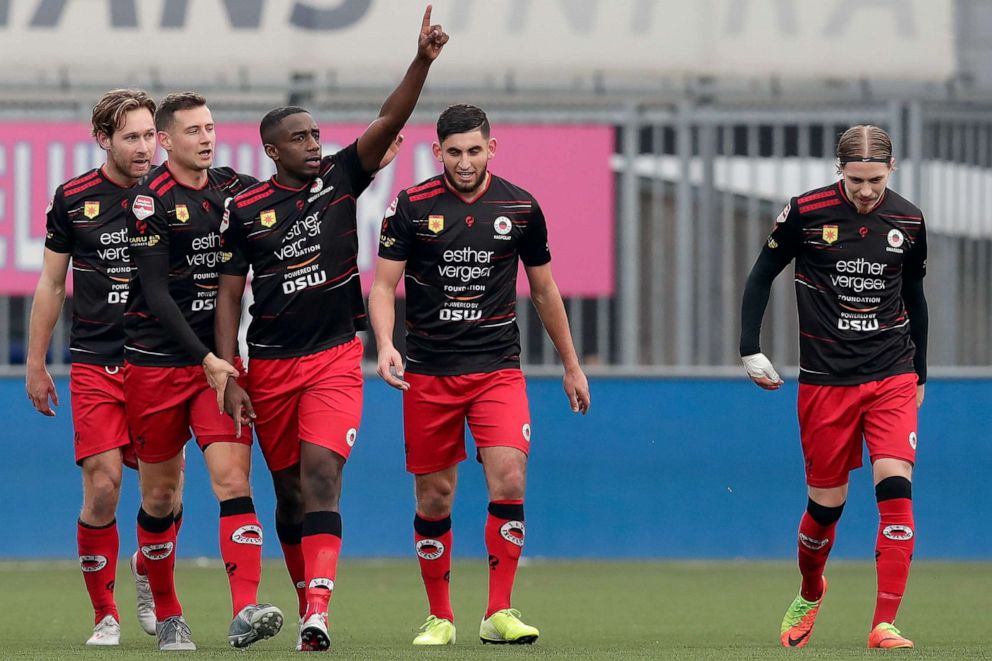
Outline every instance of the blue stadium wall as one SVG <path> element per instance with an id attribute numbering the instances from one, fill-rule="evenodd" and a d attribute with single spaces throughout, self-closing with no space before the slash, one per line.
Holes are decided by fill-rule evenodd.
<path id="1" fill-rule="evenodd" d="M 534 424 L 527 505 L 527 554 L 536 557 L 777 559 L 794 557 L 795 527 L 806 502 L 795 409 L 795 383 L 776 393 L 765 393 L 743 380 L 595 379 L 592 410 L 586 418 L 571 415 L 557 379 L 529 379 L 529 390 Z M 989 474 L 992 463 L 992 380 L 931 380 L 920 422 L 918 461 L 914 482 L 919 559 L 992 559 Z M 0 380 L 4 461 L 0 470 L 0 558 L 73 558 L 75 523 L 80 499 L 80 474 L 72 459 L 67 381 L 57 382 L 64 403 L 55 419 L 44 418 L 29 408 L 20 379 Z M 375 379 L 367 383 L 364 423 L 345 475 L 342 503 L 346 556 L 410 556 L 413 500 L 412 478 L 404 472 L 399 394 Z M 199 452 L 189 446 L 186 516 L 179 549 L 183 556 L 217 556 L 217 510 Z M 834 555 L 851 559 L 870 559 L 877 521 L 869 470 L 853 473 L 849 501 L 841 523 Z M 463 464 L 454 518 L 456 556 L 483 557 L 482 533 L 487 502 L 480 465 L 471 460 Z M 267 472 L 256 448 L 254 483 L 256 507 L 267 533 L 266 556 L 280 554 L 273 528 L 273 495 Z M 127 471 L 119 517 L 122 524 L 122 553 L 134 542 L 133 523 L 138 502 L 136 476 Z"/>

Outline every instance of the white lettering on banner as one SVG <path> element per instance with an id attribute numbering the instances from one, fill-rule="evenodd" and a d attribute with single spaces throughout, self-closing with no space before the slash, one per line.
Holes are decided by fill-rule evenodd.
<path id="1" fill-rule="evenodd" d="M 31 165 L 32 165 L 31 148 L 28 143 L 17 143 L 14 148 L 14 219 L 15 267 L 21 270 L 39 270 L 42 264 L 44 241 L 44 233 L 39 237 L 32 236 L 31 228 L 32 224 Z"/>
<path id="2" fill-rule="evenodd" d="M 358 266 L 361 271 L 367 271 L 373 267 L 377 252 L 377 248 L 384 210 L 394 196 L 393 185 L 396 167 L 388 166 L 377 174 L 372 183 L 359 198 L 356 210 L 359 247 Z"/>
<path id="3" fill-rule="evenodd" d="M 6 216 L 6 204 L 7 198 L 6 191 L 0 187 L 0 225 L 5 224 Z M 0 236 L 0 269 L 6 268 L 7 264 L 7 241 L 4 237 Z M 7 168 L 6 149 L 0 145 L 0 179 L 6 174 Z"/>

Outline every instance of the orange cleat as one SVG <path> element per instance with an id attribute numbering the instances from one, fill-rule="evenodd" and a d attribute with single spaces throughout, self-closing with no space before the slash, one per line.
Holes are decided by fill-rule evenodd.
<path id="1" fill-rule="evenodd" d="M 902 636 L 901 632 L 891 623 L 882 622 L 875 626 L 870 633 L 868 638 L 867 645 L 868 649 L 893 649 L 914 648 L 914 642 Z"/>
<path id="2" fill-rule="evenodd" d="M 783 647 L 792 648 L 802 648 L 808 644 L 819 609 L 827 590 L 827 581 L 823 576 L 823 591 L 819 600 L 813 601 L 808 601 L 798 594 L 787 611 L 782 621 L 780 641 Z"/>

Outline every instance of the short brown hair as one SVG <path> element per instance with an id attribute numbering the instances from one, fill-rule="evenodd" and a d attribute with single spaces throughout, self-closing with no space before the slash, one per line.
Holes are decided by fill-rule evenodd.
<path id="1" fill-rule="evenodd" d="M 886 131 L 879 127 L 871 125 L 857 125 L 848 129 L 843 133 L 838 141 L 836 152 L 838 163 L 838 173 L 847 162 L 878 162 L 891 163 L 892 155 L 892 142 Z"/>
<path id="2" fill-rule="evenodd" d="M 162 100 L 155 115 L 155 123 L 157 131 L 166 131 L 171 125 L 174 118 L 174 114 L 178 111 L 201 107 L 206 105 L 206 99 L 201 95 L 194 92 L 187 91 L 183 92 L 170 93 Z"/>
<path id="3" fill-rule="evenodd" d="M 147 108 L 153 117 L 156 112 L 156 105 L 153 99 L 142 89 L 121 89 L 108 90 L 92 108 L 92 134 L 95 138 L 101 132 L 111 138 L 115 131 L 124 125 L 126 113 L 139 108 Z"/>

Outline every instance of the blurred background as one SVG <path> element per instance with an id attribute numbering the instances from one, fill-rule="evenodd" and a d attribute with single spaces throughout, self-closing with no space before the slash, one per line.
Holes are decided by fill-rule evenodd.
<path id="1" fill-rule="evenodd" d="M 840 132 L 854 123 L 880 124 L 893 138 L 897 168 L 889 186 L 922 207 L 929 227 L 930 379 L 921 418 L 917 484 L 918 557 L 989 559 L 992 534 L 976 522 L 992 504 L 981 469 L 992 464 L 992 111 L 992 3 L 984 0 L 436 0 L 432 19 L 451 35 L 406 131 L 402 152 L 359 201 L 362 281 L 369 288 L 381 215 L 397 191 L 439 172 L 429 153 L 437 114 L 448 104 L 467 101 L 487 109 L 500 149 L 489 167 L 535 194 L 548 218 L 554 271 L 570 317 L 577 348 L 592 378 L 593 407 L 586 419 L 571 417 L 557 381 L 558 360 L 521 283 L 518 312 L 535 429 L 528 501 L 528 554 L 561 557 L 788 558 L 794 554 L 794 526 L 806 501 L 795 413 L 798 336 L 792 277 L 779 277 L 765 318 L 762 346 L 788 383 L 780 393 L 762 393 L 744 377 L 737 355 L 740 298 L 747 273 L 774 219 L 791 197 L 835 180 L 833 151 Z M 4 462 L 0 467 L 0 517 L 18 532 L 0 539 L 0 557 L 71 557 L 80 481 L 72 460 L 67 379 L 71 305 L 67 304 L 49 355 L 63 401 L 56 420 L 37 415 L 23 395 L 23 366 L 31 298 L 42 259 L 45 205 L 58 184 L 104 160 L 89 134 L 90 108 L 107 88 L 135 85 L 157 96 L 188 88 L 204 93 L 218 123 L 217 162 L 263 178 L 273 172 L 257 139 L 257 122 L 273 106 L 305 105 L 322 125 L 326 153 L 351 142 L 373 118 L 414 55 L 423 4 L 401 0 L 0 0 L 0 361 Z M 374 376 L 374 347 L 368 337 L 366 411 L 359 443 L 348 468 L 343 506 L 350 554 L 407 555 L 413 487 L 403 470 L 400 399 Z M 216 556 L 214 505 L 199 458 L 191 457 L 184 545 L 189 553 Z M 836 555 L 867 558 L 876 517 L 868 471 L 857 472 Z M 481 474 L 464 478 L 456 515 L 481 531 L 485 502 Z M 260 457 L 254 477 L 262 522 L 271 526 L 271 488 Z M 137 502 L 128 486 L 119 518 L 131 521 Z M 481 534 L 459 546 L 458 553 L 482 555 Z M 592 521 L 601 534 L 576 546 Z"/>

